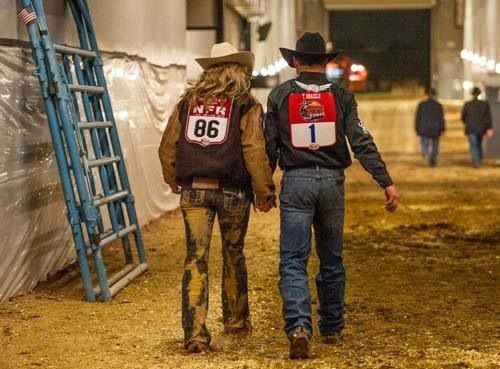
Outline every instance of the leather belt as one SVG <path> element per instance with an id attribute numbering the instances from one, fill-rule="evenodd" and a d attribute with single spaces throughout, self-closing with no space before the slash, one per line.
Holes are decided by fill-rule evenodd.
<path id="1" fill-rule="evenodd" d="M 192 183 L 191 187 L 194 189 L 221 189 L 220 184 L 218 179 L 206 178 L 198 177 L 194 177 Z"/>

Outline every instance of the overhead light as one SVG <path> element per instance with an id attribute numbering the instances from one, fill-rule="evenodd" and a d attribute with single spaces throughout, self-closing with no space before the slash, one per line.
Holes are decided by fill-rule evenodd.
<path id="1" fill-rule="evenodd" d="M 494 71 L 500 74 L 500 63 L 496 63 L 495 59 L 489 59 L 485 56 L 466 49 L 462 49 L 460 53 L 460 57 L 464 60 L 466 60 L 474 64 L 486 69 L 491 72 Z"/>
<path id="2" fill-rule="evenodd" d="M 465 90 L 469 90 L 473 87 L 473 83 L 471 81 L 467 81 L 467 80 L 463 82 L 463 89 Z"/>
<path id="3" fill-rule="evenodd" d="M 488 60 L 486 64 L 486 68 L 490 71 L 491 71 L 495 70 L 495 60 L 491 59 L 489 60 Z"/>
<path id="4" fill-rule="evenodd" d="M 260 75 L 264 77 L 269 76 L 273 76 L 275 75 L 288 66 L 288 64 L 284 58 L 280 58 L 282 59 L 277 60 L 273 63 L 270 64 L 265 67 L 263 67 L 259 70 L 256 70 L 252 71 L 252 77 L 256 77 Z"/>

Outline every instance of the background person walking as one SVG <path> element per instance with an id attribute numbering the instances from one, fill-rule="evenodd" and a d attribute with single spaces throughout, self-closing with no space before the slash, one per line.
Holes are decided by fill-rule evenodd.
<path id="1" fill-rule="evenodd" d="M 429 160 L 429 165 L 432 167 L 436 165 L 438 160 L 440 137 L 445 131 L 445 123 L 443 109 L 442 105 L 436 100 L 436 92 L 432 87 L 428 93 L 428 99 L 421 102 L 418 106 L 416 114 L 415 125 L 416 133 L 420 136 L 421 142 L 421 148 L 423 157 Z"/>
<path id="2" fill-rule="evenodd" d="M 465 104 L 462 111 L 461 119 L 465 125 L 465 134 L 467 135 L 470 146 L 470 151 L 473 167 L 477 168 L 481 165 L 483 157 L 483 151 L 482 146 L 484 136 L 491 137 L 493 136 L 492 122 L 492 116 L 488 102 L 480 100 L 481 91 L 478 87 L 474 87 L 471 92 L 473 99 Z"/>

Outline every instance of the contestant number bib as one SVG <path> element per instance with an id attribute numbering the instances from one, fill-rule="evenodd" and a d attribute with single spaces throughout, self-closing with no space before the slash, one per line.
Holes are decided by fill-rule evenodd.
<path id="1" fill-rule="evenodd" d="M 335 145 L 336 139 L 336 112 L 334 96 L 330 91 L 325 92 L 315 92 L 293 93 L 289 95 L 289 118 L 291 141 L 292 146 L 296 148 L 306 148 L 312 150 L 317 150 L 322 147 Z"/>
<path id="2" fill-rule="evenodd" d="M 188 120 L 186 127 L 185 135 L 188 142 L 205 146 L 224 143 L 227 138 L 229 129 L 231 109 L 232 108 L 233 98 L 221 99 L 218 98 L 206 106 L 203 99 L 199 99 L 196 105 L 190 105 Z"/>

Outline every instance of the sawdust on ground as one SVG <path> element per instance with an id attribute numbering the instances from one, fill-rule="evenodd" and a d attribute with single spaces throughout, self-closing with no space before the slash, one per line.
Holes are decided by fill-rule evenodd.
<path id="1" fill-rule="evenodd" d="M 394 216 L 382 211 L 383 194 L 357 163 L 347 171 L 346 199 L 345 260 L 347 273 L 346 326 L 343 342 L 337 345 L 325 345 L 315 336 L 311 346 L 315 357 L 307 361 L 292 362 L 287 359 L 288 345 L 282 330 L 281 303 L 277 286 L 279 214 L 276 210 L 266 215 L 253 213 L 246 243 L 253 332 L 247 337 L 230 337 L 222 334 L 220 298 L 221 268 L 220 236 L 216 230 L 212 242 L 210 269 L 210 309 L 207 323 L 214 337 L 214 353 L 198 356 L 186 356 L 182 349 L 180 284 L 185 251 L 182 219 L 178 212 L 168 214 L 144 227 L 143 234 L 150 258 L 150 271 L 135 281 L 109 303 L 88 303 L 84 301 L 78 270 L 73 266 L 44 282 L 32 292 L 0 304 L 0 368 L 242 368 L 450 368 L 498 368 L 500 362 L 499 325 L 500 168 L 491 162 L 477 170 L 470 168 L 466 144 L 459 125 L 455 121 L 444 139 L 441 160 L 437 168 L 429 168 L 418 154 L 386 151 L 385 158 L 402 195 L 402 206 Z M 107 252 L 111 270 L 122 262 L 119 246 L 114 245 Z M 313 254 L 310 265 L 310 285 L 315 295 L 313 278 L 318 259 Z"/>

